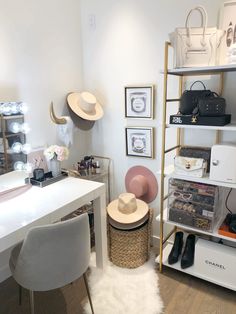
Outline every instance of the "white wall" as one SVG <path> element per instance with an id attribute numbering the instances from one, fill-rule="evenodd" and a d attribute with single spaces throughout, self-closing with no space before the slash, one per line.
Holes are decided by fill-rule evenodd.
<path id="1" fill-rule="evenodd" d="M 6 1 L 0 0 L 0 101 L 25 101 L 29 106 L 29 112 L 26 117 L 32 130 L 28 137 L 30 143 L 34 146 L 59 143 L 56 134 L 56 127 L 49 118 L 49 104 L 53 99 L 55 111 L 59 114 L 67 114 L 66 95 L 72 91 L 79 91 L 83 89 L 81 49 L 80 24 L 80 2 L 76 0 L 40 0 L 12 0 Z M 75 133 L 75 141 L 69 160 L 67 164 L 71 164 L 78 160 L 78 156 L 85 155 L 88 133 L 77 129 Z M 0 282 L 10 275 L 8 264 L 10 249 L 0 255 Z"/>
<path id="2" fill-rule="evenodd" d="M 111 157 L 114 165 L 112 197 L 115 198 L 125 190 L 124 181 L 125 174 L 132 165 L 144 165 L 156 173 L 160 167 L 161 137 L 161 119 L 163 75 L 159 73 L 163 69 L 164 49 L 164 43 L 168 38 L 168 33 L 178 26 L 184 26 L 185 18 L 189 9 L 200 3 L 196 0 L 185 0 L 181 1 L 173 0 L 141 0 L 137 1 L 131 0 L 105 0 L 101 1 L 89 0 L 81 0 L 82 18 L 83 64 L 83 74 L 85 87 L 95 92 L 104 107 L 105 115 L 103 119 L 97 122 L 91 133 L 91 152 Z M 151 121 L 144 120 L 138 121 L 124 118 L 124 86 L 135 84 L 156 84 L 155 119 Z M 134 157 L 127 157 L 125 153 L 125 126 L 148 126 L 155 127 L 155 156 L 153 160 Z M 202 0 L 201 4 L 208 10 L 209 25 L 216 26 L 219 6 L 222 1 Z M 176 81 L 171 84 L 170 93 L 174 94 L 177 90 Z M 158 197 L 152 204 L 158 212 Z M 158 227 L 155 221 L 154 234 L 158 235 Z M 90 22 L 95 19 L 95 24 Z"/>
<path id="3" fill-rule="evenodd" d="M 1 44 L 0 55 L 0 100 L 3 101 L 13 100 L 17 101 L 21 100 L 27 102 L 30 108 L 29 112 L 26 118 L 31 126 L 32 130 L 28 137 L 29 140 L 33 146 L 38 146 L 59 143 L 56 134 L 56 126 L 51 121 L 49 117 L 49 104 L 53 100 L 55 110 L 58 115 L 67 114 L 66 96 L 69 92 L 81 90 L 83 85 L 82 73 L 81 50 L 80 23 L 80 1 L 76 0 L 52 0 L 48 1 L 44 0 L 39 1 L 33 0 L 21 0 L 17 1 L 13 0 L 6 1 L 0 0 L 1 9 L 0 12 L 0 40 Z M 77 130 L 75 136 L 75 145 L 70 157 L 68 164 L 71 164 L 78 159 L 78 154 L 83 155 L 86 149 L 87 133 Z"/>

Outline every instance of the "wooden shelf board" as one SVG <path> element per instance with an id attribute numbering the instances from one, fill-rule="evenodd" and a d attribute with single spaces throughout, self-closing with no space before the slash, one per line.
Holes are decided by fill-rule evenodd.
<path id="1" fill-rule="evenodd" d="M 182 68 L 168 69 L 168 74 L 177 75 L 177 76 L 194 75 L 199 75 L 204 74 L 202 75 L 218 74 L 222 72 L 232 72 L 236 71 L 236 64 L 233 64 L 229 65 L 222 65 L 214 66 L 196 67 Z"/>
<path id="2" fill-rule="evenodd" d="M 177 270 L 202 279 L 213 283 L 224 287 L 235 291 L 236 289 L 236 287 L 229 285 L 225 284 L 224 282 L 220 282 L 218 281 L 214 278 L 207 277 L 198 272 L 194 266 L 194 265 L 188 268 L 184 269 L 182 269 L 180 265 L 180 261 L 172 265 L 168 264 L 168 257 L 172 248 L 172 244 L 167 244 L 163 251 L 163 265 Z M 159 256 L 155 259 L 156 263 L 159 263 Z"/>
<path id="3" fill-rule="evenodd" d="M 215 237 L 227 240 L 232 242 L 236 242 L 236 239 L 221 235 L 218 232 L 219 227 L 222 223 L 225 217 L 221 217 L 221 218 L 216 225 L 213 231 L 214 232 L 209 232 L 195 228 L 186 225 L 180 224 L 176 222 L 169 221 L 167 217 L 168 217 L 167 211 L 168 211 L 166 207 L 163 212 L 163 221 L 168 224 L 184 230 L 190 231 L 194 233 L 203 234 L 213 237 Z M 156 218 L 157 221 L 160 221 L 160 213 Z"/>

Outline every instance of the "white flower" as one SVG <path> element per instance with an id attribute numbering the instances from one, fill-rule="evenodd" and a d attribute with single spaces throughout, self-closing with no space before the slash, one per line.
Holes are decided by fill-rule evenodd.
<path id="1" fill-rule="evenodd" d="M 68 159 L 69 153 L 69 151 L 67 147 L 55 145 L 51 145 L 51 146 L 44 150 L 44 154 L 48 161 L 54 158 L 60 161 L 62 161 L 66 159 Z"/>

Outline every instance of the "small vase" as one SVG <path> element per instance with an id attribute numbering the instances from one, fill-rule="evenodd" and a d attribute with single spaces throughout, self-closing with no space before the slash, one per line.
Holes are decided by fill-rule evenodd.
<path id="1" fill-rule="evenodd" d="M 51 173 L 52 171 L 52 176 L 55 177 L 59 176 L 61 173 L 61 162 L 54 158 L 50 160 L 50 165 L 49 165 Z"/>

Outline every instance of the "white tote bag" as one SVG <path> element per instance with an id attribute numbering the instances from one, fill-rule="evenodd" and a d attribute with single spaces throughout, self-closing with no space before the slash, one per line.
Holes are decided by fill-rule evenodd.
<path id="1" fill-rule="evenodd" d="M 199 67 L 216 65 L 218 62 L 218 53 L 221 42 L 224 35 L 224 30 L 219 30 L 215 27 L 207 28 L 207 14 L 205 9 L 201 6 L 197 6 L 189 11 L 185 23 L 185 27 L 181 28 L 176 28 L 175 31 L 169 34 L 170 42 L 174 49 L 174 67 Z M 198 11 L 201 16 L 201 27 L 190 27 L 189 24 L 191 16 L 193 11 Z"/>

